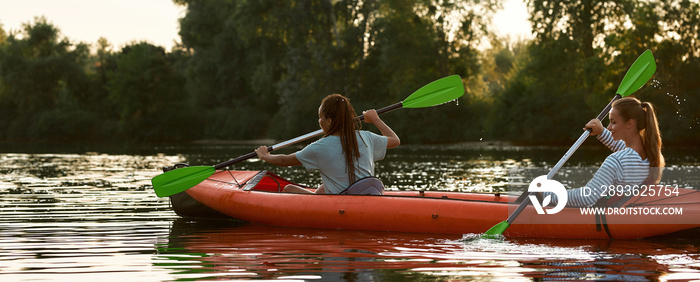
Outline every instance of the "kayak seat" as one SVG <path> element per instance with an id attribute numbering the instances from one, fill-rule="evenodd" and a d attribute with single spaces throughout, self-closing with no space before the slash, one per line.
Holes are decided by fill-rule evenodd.
<path id="1" fill-rule="evenodd" d="M 360 179 L 348 187 L 348 188 L 338 194 L 345 195 L 383 195 L 384 190 L 384 186 L 380 179 L 374 176 L 371 176 Z"/>

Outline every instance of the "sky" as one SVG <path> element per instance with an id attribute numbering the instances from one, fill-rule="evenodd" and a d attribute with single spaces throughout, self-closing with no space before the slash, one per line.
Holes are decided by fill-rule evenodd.
<path id="1" fill-rule="evenodd" d="M 503 5 L 504 9 L 498 12 L 494 17 L 492 22 L 494 25 L 494 29 L 502 36 L 509 36 L 513 39 L 523 38 L 521 39 L 529 39 L 533 38 L 531 31 L 531 26 L 528 20 L 529 15 L 528 14 L 526 5 L 523 0 L 505 0 Z"/>
<path id="2" fill-rule="evenodd" d="M 20 30 L 22 23 L 33 22 L 34 17 L 45 16 L 50 23 L 59 28 L 63 36 L 74 42 L 79 41 L 94 45 L 100 37 L 104 37 L 116 48 L 125 46 L 134 41 L 146 41 L 156 45 L 162 46 L 169 50 L 180 40 L 178 35 L 179 25 L 178 19 L 184 16 L 185 7 L 176 5 L 170 0 L 23 0 L 0 0 L 0 23 L 5 31 Z"/>
<path id="3" fill-rule="evenodd" d="M 50 23 L 59 28 L 63 36 L 74 42 L 83 42 L 94 45 L 100 37 L 105 37 L 115 49 L 125 46 L 134 41 L 146 41 L 155 45 L 164 46 L 168 51 L 180 40 L 178 34 L 179 26 L 178 19 L 184 16 L 185 7 L 176 5 L 170 0 L 15 0 L 0 0 L 0 24 L 5 31 L 19 31 L 23 23 L 33 21 L 34 17 L 45 16 Z M 509 35 L 512 39 L 523 38 L 532 38 L 528 21 L 526 7 L 522 0 L 504 0 L 504 9 L 496 14 L 493 20 L 494 27 L 501 36 Z"/>

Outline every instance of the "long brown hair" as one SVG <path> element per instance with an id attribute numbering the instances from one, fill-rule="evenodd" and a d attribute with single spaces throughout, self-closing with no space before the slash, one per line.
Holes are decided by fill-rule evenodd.
<path id="1" fill-rule="evenodd" d="M 631 97 L 626 97 L 618 100 L 613 103 L 613 107 L 618 111 L 625 122 L 630 119 L 635 119 L 638 131 L 641 137 L 645 153 L 650 163 L 651 171 L 649 179 L 654 180 L 657 184 L 661 176 L 661 168 L 665 166 L 665 160 L 661 152 L 662 146 L 661 136 L 654 106 L 648 102 L 642 102 L 635 98 Z"/>
<path id="2" fill-rule="evenodd" d="M 346 171 L 349 177 L 349 183 L 352 184 L 356 181 L 356 174 L 355 161 L 360 157 L 356 134 L 356 130 L 361 129 L 361 123 L 357 119 L 357 115 L 349 99 L 339 94 L 332 94 L 324 98 L 321 104 L 321 111 L 325 118 L 330 118 L 331 122 L 329 130 L 325 133 L 324 137 L 338 133 L 340 138 L 346 166 Z"/>

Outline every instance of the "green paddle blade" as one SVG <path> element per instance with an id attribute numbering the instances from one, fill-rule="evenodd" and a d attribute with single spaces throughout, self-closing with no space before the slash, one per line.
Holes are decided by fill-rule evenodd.
<path id="1" fill-rule="evenodd" d="M 624 77 L 616 93 L 624 97 L 633 93 L 641 88 L 649 80 L 656 70 L 656 64 L 652 53 L 650 50 L 646 50 L 637 58 Z"/>
<path id="2" fill-rule="evenodd" d="M 485 232 L 483 236 L 481 237 L 492 238 L 496 238 L 502 235 L 507 228 L 509 227 L 509 222 L 508 224 L 507 220 L 499 223 L 495 225 Z"/>
<path id="3" fill-rule="evenodd" d="M 464 88 L 461 77 L 458 75 L 453 75 L 451 76 L 445 77 L 432 82 L 422 87 L 413 93 L 402 102 L 403 108 L 419 108 L 435 106 L 449 102 L 461 97 L 464 93 Z"/>
<path id="4" fill-rule="evenodd" d="M 216 172 L 215 168 L 211 166 L 194 166 L 192 167 L 186 167 L 172 170 L 157 176 L 152 179 L 152 184 L 156 194 L 159 197 L 164 197 L 176 194 L 184 191 L 198 184 Z"/>

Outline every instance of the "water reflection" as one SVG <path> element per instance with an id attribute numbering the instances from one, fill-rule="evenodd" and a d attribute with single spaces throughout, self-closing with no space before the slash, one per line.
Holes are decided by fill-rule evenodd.
<path id="1" fill-rule="evenodd" d="M 499 280 L 526 279 L 546 280 L 559 279 L 593 279 L 639 281 L 652 281 L 665 277 L 686 277 L 700 272 L 700 264 L 686 264 L 679 267 L 668 266 L 668 261 L 683 258 L 694 263 L 700 259 L 696 245 L 683 243 L 683 238 L 695 238 L 700 234 L 697 230 L 670 237 L 641 240 L 576 240 L 520 239 L 493 240 L 487 239 L 463 239 L 450 235 L 327 230 L 269 227 L 243 223 L 203 221 L 189 221 L 182 219 L 174 221 L 167 243 L 158 246 L 158 257 L 154 259 L 154 265 L 169 268 L 181 279 L 196 278 L 218 279 L 243 276 L 251 278 L 276 279 L 283 277 L 303 277 L 329 281 L 354 280 L 402 281 L 406 279 L 495 279 Z"/>

